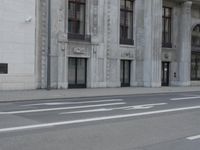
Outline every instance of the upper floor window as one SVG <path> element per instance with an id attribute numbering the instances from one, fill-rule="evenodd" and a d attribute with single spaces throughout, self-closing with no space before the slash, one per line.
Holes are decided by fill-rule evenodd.
<path id="1" fill-rule="evenodd" d="M 131 44 L 131 46 L 134 42 L 133 41 L 133 2 L 134 4 L 133 0 L 121 0 L 120 3 L 120 44 Z"/>
<path id="2" fill-rule="evenodd" d="M 197 47 L 195 48 L 199 47 L 198 48 L 200 47 L 200 25 L 196 25 L 193 30 L 192 35 L 192 41 L 191 41 L 192 43 L 192 47 Z"/>
<path id="3" fill-rule="evenodd" d="M 163 47 L 167 47 L 171 48 L 172 46 L 171 36 L 172 26 L 171 28 L 172 24 L 171 26 L 172 22 L 172 8 L 168 7 L 163 7 L 163 11 L 162 24 L 163 24 L 162 31 L 162 45 Z"/>
<path id="4" fill-rule="evenodd" d="M 85 0 L 69 0 L 68 11 L 68 28 L 69 38 L 73 38 L 84 39 L 85 37 L 85 13 L 86 5 Z"/>

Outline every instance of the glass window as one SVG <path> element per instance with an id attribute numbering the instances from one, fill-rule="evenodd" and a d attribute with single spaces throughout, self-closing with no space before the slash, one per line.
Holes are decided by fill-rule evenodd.
<path id="1" fill-rule="evenodd" d="M 120 67 L 120 77 L 121 85 L 122 87 L 129 86 L 130 86 L 130 67 L 131 61 L 127 60 L 121 60 Z"/>
<path id="2" fill-rule="evenodd" d="M 168 7 L 163 7 L 163 14 L 162 25 L 163 23 L 162 34 L 163 34 L 162 37 L 162 43 L 163 47 L 172 47 L 171 38 L 171 27 L 172 21 L 171 23 L 172 18 L 171 20 L 172 16 L 172 9 Z"/>
<path id="3" fill-rule="evenodd" d="M 200 53 L 194 52 L 192 52 L 191 61 L 191 79 L 194 80 L 200 80 Z"/>
<path id="4" fill-rule="evenodd" d="M 199 35 L 200 33 L 200 25 L 198 25 L 194 27 L 193 32 L 194 36 L 193 34 L 192 39 L 191 43 L 192 41 L 192 46 L 195 47 L 200 47 L 200 37 L 196 35 Z"/>
<path id="5" fill-rule="evenodd" d="M 120 44 L 133 44 L 133 0 L 121 0 L 120 3 Z"/>
<path id="6" fill-rule="evenodd" d="M 85 34 L 85 0 L 69 0 L 68 17 L 68 32 L 72 34 L 76 34 L 83 35 Z"/>
<path id="7" fill-rule="evenodd" d="M 68 74 L 68 78 L 69 88 L 86 88 L 86 80 L 87 76 L 86 78 L 87 66 L 87 60 L 84 58 L 69 58 Z"/>
<path id="8" fill-rule="evenodd" d="M 0 74 L 7 74 L 8 72 L 8 64 L 1 63 L 0 66 Z"/>

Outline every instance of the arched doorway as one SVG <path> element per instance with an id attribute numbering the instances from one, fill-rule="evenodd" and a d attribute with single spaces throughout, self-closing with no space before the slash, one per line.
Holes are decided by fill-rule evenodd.
<path id="1" fill-rule="evenodd" d="M 195 26 L 192 31 L 192 38 L 191 42 L 192 46 L 191 51 L 191 80 L 194 81 L 200 81 L 200 24 L 199 24 Z"/>

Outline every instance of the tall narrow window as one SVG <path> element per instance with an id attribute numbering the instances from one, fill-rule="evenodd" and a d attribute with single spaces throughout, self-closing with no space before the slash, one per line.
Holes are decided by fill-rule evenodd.
<path id="1" fill-rule="evenodd" d="M 134 44 L 133 39 L 133 2 L 134 4 L 133 0 L 121 0 L 120 3 L 120 44 L 132 44 L 130 45 Z"/>
<path id="2" fill-rule="evenodd" d="M 192 46 L 191 61 L 191 80 L 200 80 L 200 26 L 199 24 L 195 26 L 192 32 L 192 42 L 191 40 Z"/>
<path id="3" fill-rule="evenodd" d="M 68 17 L 68 26 L 69 38 L 77 38 L 84 39 L 85 35 L 85 6 L 86 8 L 85 0 L 69 0 Z"/>
<path id="4" fill-rule="evenodd" d="M 162 45 L 163 47 L 167 47 L 171 48 L 172 47 L 171 38 L 171 28 L 172 20 L 171 22 L 172 18 L 172 9 L 169 7 L 163 7 L 163 15 L 162 19 L 163 17 L 162 23 L 163 21 L 162 36 Z"/>
<path id="5" fill-rule="evenodd" d="M 200 33 L 200 25 L 196 25 L 194 29 L 193 28 L 192 37 L 192 42 L 191 40 L 192 44 L 192 48 L 196 48 L 195 47 L 199 49 L 200 45 L 200 35 L 199 37 Z"/>
<path id="6" fill-rule="evenodd" d="M 192 52 L 191 63 L 191 80 L 200 80 L 200 53 L 194 52 Z"/>

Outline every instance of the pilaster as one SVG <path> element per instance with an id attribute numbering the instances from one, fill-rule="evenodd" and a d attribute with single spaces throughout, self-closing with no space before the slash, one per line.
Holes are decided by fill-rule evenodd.
<path id="1" fill-rule="evenodd" d="M 177 53 L 178 59 L 179 68 L 178 73 L 178 85 L 186 86 L 190 85 L 190 73 L 191 51 L 191 8 L 192 2 L 190 1 L 186 1 L 181 4 L 181 13 L 180 22 L 179 39 L 179 49 Z"/>
<path id="2" fill-rule="evenodd" d="M 144 54 L 144 45 L 145 47 L 144 35 L 145 31 L 144 30 L 144 19 L 140 19 L 143 18 L 144 18 L 144 0 L 137 0 L 139 1 L 135 1 L 135 7 L 136 19 L 135 17 L 136 25 L 136 30 L 135 28 L 136 34 L 136 50 L 135 57 L 136 61 L 135 62 L 135 83 L 131 84 L 134 86 L 144 86 L 143 80 L 143 76 L 144 68 L 143 70 Z"/>
<path id="3" fill-rule="evenodd" d="M 118 46 L 119 40 L 117 34 L 118 36 L 118 15 L 115 14 L 118 14 L 118 10 L 120 10 L 119 5 L 120 7 L 119 3 L 120 1 L 113 0 L 109 0 L 104 2 L 106 2 L 106 25 L 106 79 L 107 87 L 119 87 L 120 85 L 120 72 L 119 68 L 120 64 L 120 58 L 119 60 L 120 52 Z"/>
<path id="4" fill-rule="evenodd" d="M 39 39 L 37 45 L 38 43 L 39 54 L 38 52 L 40 58 L 40 62 L 37 64 L 39 65 L 38 68 L 40 69 L 39 78 L 40 83 L 41 81 L 40 88 L 46 88 L 47 78 L 47 54 L 48 40 L 47 42 L 48 36 L 48 5 L 48 1 L 46 0 L 40 0 L 39 3 L 39 7 L 40 14 L 39 12 L 38 27 L 38 35 Z"/>
<path id="5" fill-rule="evenodd" d="M 67 4 L 66 0 L 57 0 L 57 12 L 56 14 L 58 19 L 56 23 L 55 21 L 55 28 L 57 25 L 57 29 L 56 27 L 55 30 L 58 40 L 57 38 L 58 46 L 57 44 L 58 64 L 58 68 L 57 66 L 58 72 L 58 88 L 67 88 L 68 86 L 67 77 L 67 63 L 66 52 L 65 47 L 66 49 L 67 37 L 68 39 L 66 32 L 66 13 L 68 9 L 68 2 Z"/>
<path id="6" fill-rule="evenodd" d="M 157 87 L 161 86 L 161 50 L 162 22 L 162 0 L 145 0 L 144 3 L 144 32 L 145 30 L 144 37 L 145 43 L 144 50 L 144 72 L 143 76 L 144 80 L 144 86 L 149 87 Z"/>

